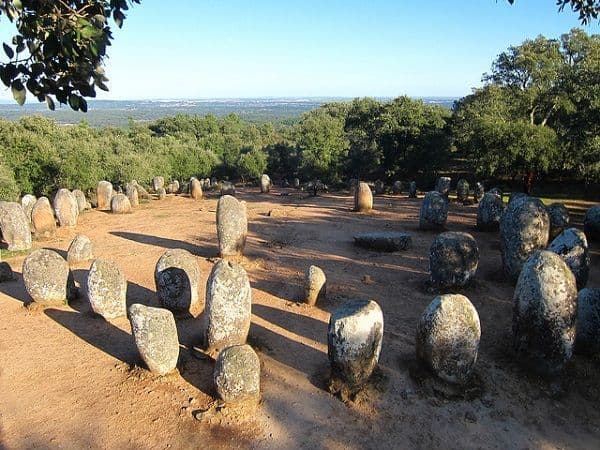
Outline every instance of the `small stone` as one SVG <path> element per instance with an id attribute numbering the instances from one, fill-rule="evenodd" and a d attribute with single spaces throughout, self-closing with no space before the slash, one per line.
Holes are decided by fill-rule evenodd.
<path id="1" fill-rule="evenodd" d="M 238 256 L 242 255 L 245 245 L 248 226 L 245 202 L 240 202 L 235 197 L 228 195 L 220 197 L 217 203 L 216 219 L 219 250 L 221 257 Z"/>
<path id="2" fill-rule="evenodd" d="M 306 272 L 304 282 L 304 299 L 305 303 L 312 306 L 318 302 L 324 301 L 326 297 L 326 276 L 323 270 L 317 266 L 311 265 Z"/>
<path id="3" fill-rule="evenodd" d="M 221 184 L 221 191 L 220 189 L 221 196 L 229 195 L 230 196 L 235 196 L 236 192 L 234 184 L 228 181 L 226 181 Z"/>
<path id="4" fill-rule="evenodd" d="M 218 356 L 216 362 L 213 376 L 215 388 L 220 398 L 225 402 L 230 403 L 257 398 L 260 396 L 260 362 L 258 357 L 250 345 L 234 345 L 223 350 Z"/>
<path id="5" fill-rule="evenodd" d="M 410 235 L 406 233 L 396 232 L 367 232 L 358 234 L 354 236 L 354 242 L 357 246 L 379 251 L 390 252 L 400 251 L 409 249 L 412 245 L 412 239 Z"/>
<path id="6" fill-rule="evenodd" d="M 438 296 L 428 305 L 418 323 L 416 341 L 416 351 L 418 360 L 434 372 L 436 376 L 450 383 L 463 384 L 470 379 L 477 358 L 481 332 L 480 321 L 477 311 L 467 297 L 459 294 L 447 294 Z"/>
<path id="7" fill-rule="evenodd" d="M 470 187 L 468 182 L 464 179 L 459 179 L 457 183 L 457 200 L 460 202 L 464 202 L 468 200 L 468 196 Z"/>
<path id="8" fill-rule="evenodd" d="M 79 212 L 80 213 L 84 212 L 88 207 L 88 203 L 84 193 L 80 189 L 76 189 L 72 191 L 72 193 L 76 200 Z"/>
<path id="9" fill-rule="evenodd" d="M 300 187 L 300 182 L 299 178 L 294 178 L 293 181 L 293 186 L 295 189 L 299 189 Z"/>
<path id="10" fill-rule="evenodd" d="M 138 207 L 139 205 L 139 197 L 138 188 L 132 183 L 128 183 L 126 186 L 125 190 L 125 194 L 127 197 L 130 203 L 131 207 Z M 111 205 L 112 207 L 112 203 L 111 201 Z"/>
<path id="11" fill-rule="evenodd" d="M 127 282 L 124 276 L 116 264 L 111 261 L 100 259 L 96 259 L 90 268 L 87 279 L 87 294 L 92 310 L 106 319 L 110 319 L 126 315 L 126 300 Z"/>
<path id="12" fill-rule="evenodd" d="M 269 176 L 265 174 L 263 174 L 260 179 L 260 187 L 261 193 L 269 193 L 271 185 L 271 180 Z"/>
<path id="13" fill-rule="evenodd" d="M 21 205 L 25 214 L 26 217 L 30 224 L 31 224 L 31 214 L 33 207 L 37 201 L 36 197 L 30 194 L 27 194 L 22 197 L 21 201 Z"/>
<path id="14" fill-rule="evenodd" d="M 198 179 L 194 178 L 193 177 L 190 181 L 190 197 L 195 200 L 197 200 L 202 199 L 203 195 L 202 187 L 201 184 Z"/>
<path id="15" fill-rule="evenodd" d="M 8 247 L 8 251 L 22 251 L 30 249 L 32 245 L 32 241 L 30 227 L 30 222 L 27 218 L 23 209 L 20 203 L 0 201 L 0 228 L 1 234 Z"/>
<path id="16" fill-rule="evenodd" d="M 159 200 L 164 200 L 166 197 L 166 190 L 163 188 L 161 187 L 157 189 L 156 192 L 157 195 Z"/>
<path id="17" fill-rule="evenodd" d="M 113 187 L 111 183 L 103 180 L 99 182 L 96 190 L 97 204 L 97 210 L 110 210 L 110 205 L 111 199 L 113 195 Z"/>
<path id="18" fill-rule="evenodd" d="M 78 264 L 90 261 L 90 260 L 94 259 L 93 253 L 93 249 L 91 241 L 86 235 L 78 234 L 73 240 L 70 245 L 68 249 L 67 256 L 67 260 L 69 264 Z"/>
<path id="19" fill-rule="evenodd" d="M 14 274 L 11 267 L 10 266 L 7 262 L 4 262 L 0 261 L 0 282 L 4 282 L 11 281 L 14 279 Z"/>
<path id="20" fill-rule="evenodd" d="M 354 198 L 354 210 L 358 212 L 369 212 L 373 207 L 373 196 L 370 188 L 367 183 L 359 182 L 358 186 L 355 191 Z"/>
<path id="21" fill-rule="evenodd" d="M 570 221 L 570 215 L 568 210 L 563 203 L 554 203 L 546 207 L 550 220 L 550 232 L 549 239 L 552 240 L 565 230 L 568 226 Z"/>
<path id="22" fill-rule="evenodd" d="M 558 254 L 565 262 L 575 276 L 578 290 L 586 286 L 588 280 L 590 260 L 587 240 L 585 234 L 581 231 L 575 228 L 568 228 L 558 235 L 549 245 L 548 250 Z"/>
<path id="23" fill-rule="evenodd" d="M 450 191 L 451 183 L 451 178 L 449 177 L 439 177 L 436 184 L 436 191 L 446 198 L 448 197 Z"/>
<path id="24" fill-rule="evenodd" d="M 360 387 L 367 381 L 377 364 L 381 349 L 384 324 L 382 310 L 375 301 L 355 300 L 344 305 L 331 314 L 328 327 L 328 355 L 332 371 L 331 375 L 334 380 L 338 380 L 352 388 Z"/>
<path id="25" fill-rule="evenodd" d="M 473 197 L 475 202 L 479 202 L 484 196 L 485 191 L 484 186 L 481 182 L 477 182 L 474 189 L 473 193 Z"/>
<path id="26" fill-rule="evenodd" d="M 189 251 L 182 249 L 172 249 L 165 252 L 158 260 L 155 269 L 154 275 L 156 286 L 157 295 L 162 305 L 166 308 L 176 313 L 181 313 L 190 312 L 190 309 L 198 303 L 198 288 L 200 277 L 200 270 L 196 259 Z"/>
<path id="27" fill-rule="evenodd" d="M 585 215 L 584 220 L 584 231 L 586 235 L 589 240 L 600 240 L 600 205 L 596 205 L 588 209 Z"/>
<path id="28" fill-rule="evenodd" d="M 53 237 L 56 231 L 56 221 L 53 209 L 47 197 L 40 197 L 36 202 L 31 213 L 31 217 L 32 229 L 35 235 L 36 239 L 41 239 Z"/>
<path id="29" fill-rule="evenodd" d="M 175 184 L 172 182 L 170 183 L 169 183 L 165 189 L 167 194 L 175 194 L 177 193 L 177 189 Z"/>
<path id="30" fill-rule="evenodd" d="M 40 249 L 32 251 L 23 262 L 22 274 L 25 287 L 32 300 L 38 303 L 46 305 L 60 305 L 75 298 L 77 293 L 72 274 L 66 261 L 57 252 L 47 249 Z"/>
<path id="31" fill-rule="evenodd" d="M 76 226 L 79 214 L 79 209 L 77 201 L 74 195 L 67 189 L 59 189 L 54 198 L 53 206 L 60 227 L 71 227 Z"/>
<path id="32" fill-rule="evenodd" d="M 128 197 L 124 194 L 117 194 L 112 198 L 111 203 L 111 213 L 116 214 L 123 214 L 130 213 L 132 210 L 131 204 Z"/>
<path id="33" fill-rule="evenodd" d="M 429 191 L 425 196 L 421 205 L 419 221 L 419 228 L 422 230 L 436 230 L 443 229 L 446 224 L 448 212 L 448 201 L 440 192 L 434 191 Z"/>
<path id="34" fill-rule="evenodd" d="M 158 194 L 159 189 L 164 189 L 165 184 L 164 177 L 161 176 L 157 176 L 153 178 L 152 183 L 152 189 Z"/>
<path id="35" fill-rule="evenodd" d="M 445 288 L 452 287 L 462 287 L 467 285 L 474 277 L 478 266 L 479 256 L 479 250 L 476 241 L 470 234 L 462 232 L 446 232 L 438 235 L 433 242 L 430 249 L 429 263 L 431 283 L 436 286 Z"/>
<path id="36" fill-rule="evenodd" d="M 411 181 L 409 184 L 409 198 L 417 198 L 417 186 L 415 181 Z"/>
<path id="37" fill-rule="evenodd" d="M 600 353 L 600 288 L 584 288 L 578 294 L 577 320 L 576 339 L 576 352 L 580 354 L 593 355 Z"/>
<path id="38" fill-rule="evenodd" d="M 374 187 L 375 195 L 381 195 L 385 193 L 385 185 L 383 181 L 379 180 L 378 180 L 374 183 Z"/>
<path id="39" fill-rule="evenodd" d="M 167 309 L 151 307 L 139 304 L 133 304 L 129 309 L 129 318 L 135 343 L 140 355 L 150 371 L 159 375 L 165 375 L 175 370 L 179 355 L 179 343 L 177 329 L 173 314 Z"/>
<path id="40" fill-rule="evenodd" d="M 481 231 L 498 231 L 501 217 L 504 211 L 504 205 L 500 196 L 491 192 L 485 193 L 478 206 L 477 215 L 477 228 Z"/>
<path id="41" fill-rule="evenodd" d="M 396 182 L 395 180 L 392 186 L 392 192 L 395 194 L 400 194 L 402 191 L 402 182 L 398 180 Z"/>

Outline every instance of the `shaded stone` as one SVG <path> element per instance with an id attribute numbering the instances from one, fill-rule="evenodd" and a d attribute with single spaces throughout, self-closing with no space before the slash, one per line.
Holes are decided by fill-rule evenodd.
<path id="1" fill-rule="evenodd" d="M 218 182 L 216 177 L 211 177 L 210 180 L 210 186 L 214 187 L 215 186 L 219 183 Z"/>
<path id="2" fill-rule="evenodd" d="M 30 228 L 30 224 L 20 203 L 0 201 L 0 228 L 1 234 L 8 247 L 8 251 L 22 251 L 30 249 L 32 245 L 32 241 Z"/>
<path id="3" fill-rule="evenodd" d="M 499 196 L 502 198 L 503 194 L 502 190 L 499 188 L 495 187 L 491 189 L 488 191 Z"/>
<path id="4" fill-rule="evenodd" d="M 467 285 L 474 277 L 478 266 L 479 256 L 479 250 L 476 241 L 470 234 L 461 232 L 446 232 L 438 235 L 433 242 L 430 248 L 429 262 L 430 278 L 432 284 L 439 287 L 461 287 Z"/>
<path id="5" fill-rule="evenodd" d="M 326 276 L 323 270 L 317 266 L 311 265 L 305 273 L 304 284 L 304 301 L 309 305 L 315 305 L 319 301 L 324 301 L 326 297 Z"/>
<path id="6" fill-rule="evenodd" d="M 54 198 L 53 203 L 54 210 L 60 227 L 64 227 L 62 226 L 71 227 L 76 226 L 79 214 L 79 208 L 75 196 L 67 189 L 62 188 L 58 190 Z"/>
<path id="7" fill-rule="evenodd" d="M 166 309 L 146 306 L 141 304 L 132 304 L 129 309 L 129 318 L 135 343 L 140 355 L 150 371 L 159 375 L 165 375 L 175 370 L 179 355 L 179 343 L 177 329 L 173 314 Z"/>
<path id="8" fill-rule="evenodd" d="M 418 322 L 416 338 L 416 349 L 417 359 L 434 372 L 436 376 L 450 383 L 463 384 L 469 380 L 477 359 L 481 332 L 480 320 L 477 311 L 467 297 L 457 294 L 438 295 L 427 307 Z"/>
<path id="9" fill-rule="evenodd" d="M 191 308 L 198 303 L 198 288 L 200 277 L 200 270 L 196 258 L 189 251 L 182 249 L 172 249 L 167 251 L 158 259 L 155 269 L 154 275 L 157 293 L 159 300 L 164 307 L 174 312 L 179 313 L 189 312 Z"/>
<path id="10" fill-rule="evenodd" d="M 202 199 L 203 195 L 202 187 L 201 184 L 198 179 L 194 178 L 193 177 L 190 181 L 190 197 L 195 200 Z"/>
<path id="11" fill-rule="evenodd" d="M 152 190 L 158 194 L 158 190 L 165 187 L 165 184 L 164 177 L 160 176 L 157 176 L 152 179 Z"/>
<path id="12" fill-rule="evenodd" d="M 446 224 L 448 212 L 448 201 L 443 195 L 436 191 L 429 191 L 425 196 L 421 204 L 419 222 L 419 228 L 423 230 L 436 230 L 443 229 Z"/>
<path id="13" fill-rule="evenodd" d="M 477 228 L 482 231 L 498 231 L 500 224 L 500 220 L 504 211 L 504 205 L 500 196 L 491 192 L 486 192 L 479 203 L 477 213 Z"/>
<path id="14" fill-rule="evenodd" d="M 234 345 L 225 349 L 218 355 L 214 370 L 213 378 L 216 391 L 220 398 L 227 403 L 231 403 L 260 397 L 260 362 L 258 357 L 250 345 Z"/>
<path id="15" fill-rule="evenodd" d="M 125 193 L 128 199 L 131 206 L 132 207 L 138 207 L 139 205 L 139 196 L 138 189 L 136 185 L 132 183 L 128 183 L 126 186 Z M 111 203 L 111 209 L 112 207 L 112 201 Z"/>
<path id="16" fill-rule="evenodd" d="M 383 231 L 381 232 L 367 232 L 358 234 L 354 236 L 354 242 L 357 246 L 379 251 L 390 252 L 405 250 L 409 249 L 412 245 L 412 239 L 409 234 L 400 232 L 391 232 Z"/>
<path id="17" fill-rule="evenodd" d="M 575 347 L 576 352 L 580 354 L 593 355 L 600 353 L 600 288 L 584 288 L 578 293 L 577 318 L 577 323 Z"/>
<path id="18" fill-rule="evenodd" d="M 110 205 L 111 199 L 113 195 L 113 187 L 111 183 L 107 181 L 100 181 L 97 186 L 96 193 L 97 209 L 102 210 L 110 210 Z"/>
<path id="19" fill-rule="evenodd" d="M 575 277 L 578 290 L 586 286 L 588 280 L 590 260 L 587 240 L 585 234 L 581 231 L 575 228 L 568 228 L 556 237 L 549 246 L 548 250 L 558 254 L 572 271 Z"/>
<path id="20" fill-rule="evenodd" d="M 479 202 L 484 196 L 485 192 L 484 186 L 481 182 L 477 182 L 474 188 L 473 195 L 475 202 Z"/>
<path id="21" fill-rule="evenodd" d="M 402 191 L 402 182 L 398 180 L 396 182 L 395 180 L 392 186 L 392 192 L 395 194 L 400 194 Z"/>
<path id="22" fill-rule="evenodd" d="M 568 227 L 570 220 L 570 215 L 568 210 L 563 203 L 554 203 L 546 207 L 549 216 L 550 222 L 550 230 L 549 239 L 552 240 L 564 231 Z"/>
<path id="23" fill-rule="evenodd" d="M 226 181 L 221 184 L 221 191 L 220 189 L 221 196 L 229 195 L 230 196 L 235 196 L 236 191 L 235 190 L 235 186 L 231 183 L 232 182 Z"/>
<path id="24" fill-rule="evenodd" d="M 575 340 L 577 309 L 577 291 L 575 277 L 564 261 L 553 252 L 542 250 L 534 253 L 523 266 L 514 292 L 513 329 L 514 346 L 517 356 L 525 366 L 541 375 L 550 376 L 555 375 L 562 370 L 571 357 Z"/>
<path id="25" fill-rule="evenodd" d="M 14 280 L 14 274 L 12 270 L 12 269 L 8 263 L 0 261 L 0 283 Z"/>
<path id="26" fill-rule="evenodd" d="M 325 184 L 320 181 L 322 180 L 313 180 L 306 184 L 306 191 L 310 192 L 313 196 L 317 196 L 319 192 L 327 192 L 329 187 Z"/>
<path id="27" fill-rule="evenodd" d="M 385 185 L 383 181 L 379 180 L 377 180 L 374 184 L 374 191 L 376 195 L 381 195 L 385 193 Z"/>
<path id="28" fill-rule="evenodd" d="M 417 198 L 417 186 L 415 181 L 411 181 L 409 184 L 409 198 Z"/>
<path id="29" fill-rule="evenodd" d="M 586 235 L 589 240 L 600 240 L 600 204 L 592 207 L 587 210 L 584 219 L 584 231 Z"/>
<path id="30" fill-rule="evenodd" d="M 206 178 L 205 181 L 205 186 L 208 188 L 210 188 L 212 185 L 211 179 L 210 178 Z"/>
<path id="31" fill-rule="evenodd" d="M 435 190 L 441 194 L 443 196 L 447 198 L 449 194 L 451 185 L 451 178 L 449 177 L 439 177 L 436 184 L 436 188 Z"/>
<path id="32" fill-rule="evenodd" d="M 73 196 L 74 196 L 77 203 L 79 213 L 81 213 L 88 209 L 89 204 L 87 200 L 83 191 L 79 190 L 80 189 L 76 189 L 72 191 Z"/>
<path id="33" fill-rule="evenodd" d="M 216 218 L 219 252 L 221 257 L 234 256 L 242 255 L 245 245 L 248 226 L 245 202 L 238 201 L 235 197 L 229 195 L 225 195 L 218 199 L 217 205 Z"/>
<path id="34" fill-rule="evenodd" d="M 22 197 L 21 201 L 21 205 L 25 214 L 26 217 L 30 224 L 31 224 L 31 213 L 35 204 L 37 200 L 35 196 L 30 194 L 26 194 Z"/>
<path id="35" fill-rule="evenodd" d="M 263 174 L 260 179 L 260 187 L 261 193 L 269 193 L 271 185 L 271 180 L 269 176 L 265 174 Z"/>
<path id="36" fill-rule="evenodd" d="M 333 312 L 330 317 L 328 328 L 328 355 L 331 367 L 331 379 L 336 379 L 352 388 L 361 386 L 367 381 L 377 364 L 381 349 L 384 323 L 381 309 L 376 302 L 368 300 L 355 300 L 347 303 Z"/>
<path id="37" fill-rule="evenodd" d="M 354 210 L 358 212 L 369 212 L 373 207 L 373 196 L 370 188 L 367 183 L 359 182 L 354 194 Z"/>
<path id="38" fill-rule="evenodd" d="M 56 231 L 56 221 L 53 209 L 47 197 L 40 197 L 36 202 L 32 210 L 31 217 L 32 229 L 37 239 L 48 238 L 53 237 Z"/>
<path id="39" fill-rule="evenodd" d="M 116 214 L 123 214 L 130 213 L 132 209 L 131 204 L 128 197 L 124 194 L 117 194 L 112 198 L 111 203 L 111 213 Z"/>
<path id="40" fill-rule="evenodd" d="M 93 252 L 93 248 L 91 240 L 86 236 L 79 233 L 73 240 L 70 245 L 68 249 L 67 256 L 67 260 L 69 264 L 78 264 L 86 262 L 94 259 Z"/>
<path id="41" fill-rule="evenodd" d="M 242 266 L 231 261 L 221 260 L 214 265 L 207 282 L 206 291 L 206 303 L 203 318 L 204 344 L 209 351 L 219 350 L 234 345 L 245 345 L 250 325 L 252 296 L 249 280 L 245 270 Z"/>
<path id="42" fill-rule="evenodd" d="M 299 178 L 294 178 L 293 180 L 293 184 L 292 184 L 295 189 L 299 189 L 300 187 L 300 182 Z"/>
<path id="43" fill-rule="evenodd" d="M 466 179 L 459 179 L 457 183 L 457 189 L 456 187 L 457 195 L 457 200 L 460 202 L 464 202 L 468 200 L 468 197 L 470 186 Z"/>
<path id="44" fill-rule="evenodd" d="M 161 187 L 162 188 L 158 188 L 156 192 L 157 195 L 159 200 L 164 200 L 166 197 L 166 193 L 165 189 Z"/>
<path id="45" fill-rule="evenodd" d="M 69 300 L 75 299 L 77 292 L 72 274 L 66 261 L 57 252 L 47 249 L 39 249 L 31 252 L 23 262 L 22 272 L 25 288 L 32 300 L 38 303 L 47 305 L 60 304 L 64 304 Z"/>
<path id="46" fill-rule="evenodd" d="M 516 280 L 525 262 L 536 250 L 543 249 L 547 246 L 549 233 L 549 218 L 544 205 L 539 199 L 531 197 L 523 197 L 510 203 L 501 218 L 500 223 L 500 240 L 503 266 L 506 273 L 512 280 Z"/>
<path id="47" fill-rule="evenodd" d="M 138 192 L 138 196 L 143 199 L 147 200 L 151 199 L 151 195 L 149 194 L 147 190 L 140 185 L 139 184 L 135 184 L 135 186 Z"/>
<path id="48" fill-rule="evenodd" d="M 87 278 L 87 294 L 92 310 L 106 319 L 110 319 L 126 315 L 126 300 L 127 282 L 123 274 L 114 262 L 102 259 L 96 259 L 91 266 Z"/>

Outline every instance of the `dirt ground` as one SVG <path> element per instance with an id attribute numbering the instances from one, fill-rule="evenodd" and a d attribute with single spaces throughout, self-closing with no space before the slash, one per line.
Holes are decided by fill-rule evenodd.
<path id="1" fill-rule="evenodd" d="M 363 448 L 598 448 L 600 437 L 600 361 L 576 356 L 560 380 L 544 381 L 527 374 L 513 362 L 510 347 L 513 286 L 502 276 L 498 234 L 478 232 L 475 228 L 476 206 L 451 205 L 447 229 L 473 233 L 482 254 L 475 284 L 463 291 L 478 309 L 483 329 L 473 392 L 466 398 L 451 399 L 415 370 L 414 336 L 419 316 L 436 294 L 428 286 L 428 249 L 436 234 L 417 230 L 420 199 L 392 196 L 376 196 L 373 214 L 351 213 L 352 199 L 348 193 L 328 194 L 311 199 L 296 191 L 275 190 L 265 196 L 250 188 L 237 196 L 248 202 L 249 234 L 243 265 L 249 274 L 253 291 L 252 324 L 248 342 L 256 349 L 262 364 L 260 405 L 225 408 L 202 415 L 197 413 L 210 407 L 216 396 L 211 383 L 214 361 L 199 351 L 201 308 L 194 317 L 177 321 L 181 346 L 178 373 L 157 378 L 146 371 L 136 351 L 127 318 L 107 322 L 90 314 L 85 297 L 65 307 L 31 308 L 20 276 L 23 255 L 7 259 L 17 276 L 15 281 L 0 284 L 0 447 L 9 449 L 108 448 L 114 449 L 270 448 L 354 449 Z M 83 233 L 93 241 L 96 256 L 113 260 L 128 278 L 128 303 L 157 304 L 153 275 L 156 260 L 169 248 L 185 248 L 197 256 L 201 271 L 200 299 L 204 298 L 205 283 L 217 254 L 214 195 L 198 202 L 180 195 L 143 204 L 131 214 L 119 216 L 97 211 L 83 213 L 75 229 L 59 229 L 56 238 L 33 246 L 56 249 L 64 255 L 74 235 Z M 351 298 L 376 299 L 386 318 L 383 346 L 376 380 L 363 395 L 347 405 L 327 392 L 327 325 L 330 312 Z M 413 238 L 413 249 L 387 255 L 353 247 L 353 234 L 371 230 L 407 231 Z M 322 266 L 328 277 L 328 299 L 315 308 L 299 304 L 303 273 L 310 264 Z M 588 287 L 600 287 L 599 243 L 592 243 L 592 267 Z M 76 280 L 83 285 L 89 264 L 73 268 Z"/>

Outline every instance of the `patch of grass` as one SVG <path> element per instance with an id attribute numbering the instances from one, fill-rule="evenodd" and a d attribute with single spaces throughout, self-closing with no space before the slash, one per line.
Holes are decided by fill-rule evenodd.
<path id="1" fill-rule="evenodd" d="M 31 251 L 31 249 L 27 250 L 17 251 L 9 251 L 5 249 L 0 249 L 0 260 L 4 260 L 17 257 L 22 256 L 28 255 Z"/>

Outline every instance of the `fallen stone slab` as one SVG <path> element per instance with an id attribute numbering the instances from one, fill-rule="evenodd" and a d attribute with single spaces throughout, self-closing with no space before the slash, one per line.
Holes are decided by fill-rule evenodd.
<path id="1" fill-rule="evenodd" d="M 400 232 L 367 232 L 365 233 L 361 233 L 354 236 L 354 242 L 357 246 L 379 251 L 390 252 L 405 250 L 409 249 L 412 245 L 412 239 L 409 234 Z"/>

